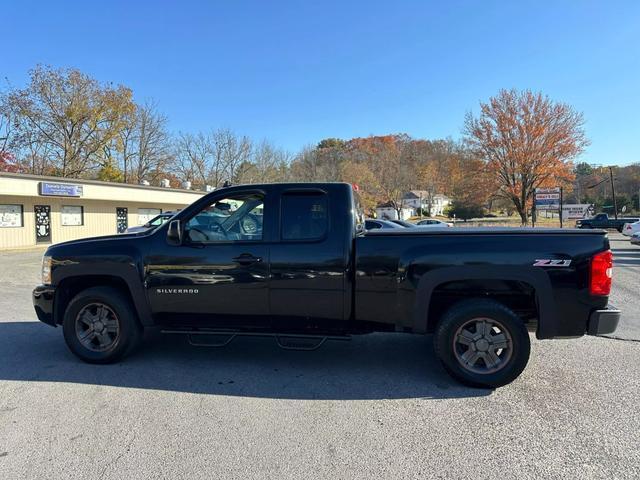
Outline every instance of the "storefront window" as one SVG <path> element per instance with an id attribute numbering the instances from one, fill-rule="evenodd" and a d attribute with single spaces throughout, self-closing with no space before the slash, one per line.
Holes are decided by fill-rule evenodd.
<path id="1" fill-rule="evenodd" d="M 162 212 L 161 209 L 147 208 L 139 208 L 138 211 L 138 225 L 144 225 Z"/>
<path id="2" fill-rule="evenodd" d="M 0 228 L 21 227 L 23 226 L 23 209 L 22 205 L 16 204 L 0 204 Z"/>
<path id="3" fill-rule="evenodd" d="M 61 224 L 64 226 L 80 226 L 84 224 L 83 219 L 83 206 L 71 206 L 67 205 L 61 207 Z"/>

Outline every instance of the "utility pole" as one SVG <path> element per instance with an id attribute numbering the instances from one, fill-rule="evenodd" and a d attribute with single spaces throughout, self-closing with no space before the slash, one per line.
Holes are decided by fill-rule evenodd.
<path id="1" fill-rule="evenodd" d="M 615 191 L 613 174 L 611 165 L 609 166 L 612 195 L 613 200 L 614 216 L 617 221 L 618 218 L 617 207 Z"/>
<path id="2" fill-rule="evenodd" d="M 536 198 L 535 189 L 534 191 L 534 197 L 533 201 L 531 214 L 532 222 L 532 227 L 535 228 L 536 218 L 537 213 L 536 206 Z"/>
<path id="3" fill-rule="evenodd" d="M 560 187 L 560 191 L 559 208 L 559 214 L 560 224 L 560 228 L 563 228 L 563 187 Z"/>

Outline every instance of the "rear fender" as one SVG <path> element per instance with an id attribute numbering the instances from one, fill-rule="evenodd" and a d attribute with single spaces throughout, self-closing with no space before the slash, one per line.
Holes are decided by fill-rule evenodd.
<path id="1" fill-rule="evenodd" d="M 429 308 L 433 293 L 438 286 L 454 281 L 467 280 L 493 280 L 516 281 L 528 283 L 534 288 L 537 308 L 539 316 L 536 335 L 538 339 L 554 338 L 557 319 L 555 299 L 549 278 L 546 272 L 540 268 L 521 266 L 464 266 L 446 267 L 433 270 L 425 274 L 420 278 L 416 290 L 416 301 L 413 314 L 413 331 L 417 333 L 426 333 L 429 320 Z"/>

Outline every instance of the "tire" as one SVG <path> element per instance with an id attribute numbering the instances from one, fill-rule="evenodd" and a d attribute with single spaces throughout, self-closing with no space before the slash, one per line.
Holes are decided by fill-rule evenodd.
<path id="1" fill-rule="evenodd" d="M 66 344 L 73 353 L 85 362 L 99 364 L 105 364 L 117 362 L 133 351 L 141 343 L 143 331 L 131 302 L 120 290 L 110 287 L 92 287 L 78 293 L 69 303 L 64 314 L 63 323 L 63 332 Z"/>
<path id="2" fill-rule="evenodd" d="M 530 353 L 530 341 L 528 332 L 524 323 L 514 312 L 499 302 L 487 299 L 471 299 L 457 303 L 446 312 L 439 322 L 434 333 L 434 348 L 437 356 L 449 374 L 465 385 L 482 388 L 496 388 L 508 384 L 517 378 L 527 365 Z"/>
<path id="3" fill-rule="evenodd" d="M 621 226 L 620 225 L 617 229 L 618 232 L 621 233 L 623 232 L 623 227 Z"/>

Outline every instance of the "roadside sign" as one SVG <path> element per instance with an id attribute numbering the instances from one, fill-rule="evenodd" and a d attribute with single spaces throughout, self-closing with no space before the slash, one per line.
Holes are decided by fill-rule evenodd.
<path id="1" fill-rule="evenodd" d="M 592 204 L 565 204 L 562 209 L 562 213 L 563 219 L 581 219 L 588 218 L 592 209 Z"/>
<path id="2" fill-rule="evenodd" d="M 560 210 L 561 196 L 561 192 L 559 187 L 554 188 L 537 188 L 535 191 L 535 208 L 538 210 Z"/>

